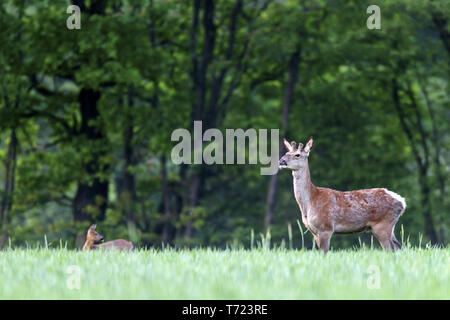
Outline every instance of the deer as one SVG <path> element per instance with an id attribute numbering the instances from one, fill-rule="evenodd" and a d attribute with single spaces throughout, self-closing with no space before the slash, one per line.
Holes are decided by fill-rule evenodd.
<path id="1" fill-rule="evenodd" d="M 279 170 L 288 169 L 292 171 L 294 196 L 301 212 L 302 222 L 313 235 L 318 248 L 326 255 L 329 249 L 332 234 L 350 234 L 370 231 L 377 239 L 384 250 L 391 251 L 403 248 L 394 233 L 395 225 L 406 208 L 406 202 L 404 198 L 397 194 L 384 188 L 363 189 L 350 191 L 339 191 L 327 188 L 317 187 L 311 182 L 308 158 L 313 146 L 313 138 L 310 137 L 305 146 L 300 142 L 297 148 L 295 140 L 290 143 L 284 138 L 283 142 L 287 150 L 279 161 Z"/>
<path id="2" fill-rule="evenodd" d="M 86 240 L 82 249 L 83 251 L 100 249 L 109 250 L 131 251 L 133 248 L 133 244 L 126 240 L 122 239 L 118 239 L 106 242 L 104 242 L 104 237 L 96 231 L 96 224 L 92 224 L 89 228 L 87 233 Z"/>

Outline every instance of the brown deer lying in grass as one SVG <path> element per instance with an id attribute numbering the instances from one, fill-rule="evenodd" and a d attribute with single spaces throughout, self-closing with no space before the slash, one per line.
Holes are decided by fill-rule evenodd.
<path id="1" fill-rule="evenodd" d="M 127 240 L 121 239 L 114 240 L 102 243 L 99 243 L 104 241 L 104 237 L 96 231 L 96 224 L 92 224 L 88 230 L 85 243 L 82 250 L 84 251 L 89 250 L 101 249 L 108 250 L 127 250 L 129 251 L 133 249 L 133 244 Z"/>
<path id="2" fill-rule="evenodd" d="M 383 248 L 387 250 L 401 249 L 401 245 L 394 235 L 395 224 L 406 208 L 406 204 L 404 198 L 395 193 L 383 188 L 366 189 L 343 192 L 314 186 L 311 181 L 308 163 L 308 157 L 313 145 L 312 136 L 304 146 L 300 143 L 297 149 L 295 142 L 288 143 L 284 138 L 284 143 L 288 151 L 279 161 L 279 169 L 292 169 L 294 192 L 295 197 L 300 209 L 303 223 L 314 236 L 317 245 L 326 254 L 329 249 L 330 239 L 333 234 L 344 234 L 371 231 L 378 240 Z"/>

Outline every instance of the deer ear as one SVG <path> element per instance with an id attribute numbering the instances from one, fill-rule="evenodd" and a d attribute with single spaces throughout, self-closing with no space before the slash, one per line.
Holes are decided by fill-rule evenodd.
<path id="1" fill-rule="evenodd" d="M 288 151 L 292 151 L 292 147 L 290 143 L 284 138 L 283 137 L 283 142 L 285 146 L 288 150 Z"/>
<path id="2" fill-rule="evenodd" d="M 307 154 L 308 153 L 311 151 L 313 144 L 313 137 L 311 137 L 308 139 L 308 143 L 307 141 L 305 148 L 304 146 L 304 150 Z"/>
<path id="3" fill-rule="evenodd" d="M 90 227 L 90 229 L 91 229 L 95 230 L 96 228 L 96 224 L 92 224 Z"/>

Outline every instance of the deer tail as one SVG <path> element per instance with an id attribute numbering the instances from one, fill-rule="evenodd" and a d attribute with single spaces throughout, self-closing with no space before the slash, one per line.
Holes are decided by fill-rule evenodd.
<path id="1" fill-rule="evenodd" d="M 401 216 L 404 212 L 406 208 L 406 202 L 405 198 L 394 192 L 390 191 L 386 189 L 384 189 L 387 194 L 399 202 L 401 206 L 400 213 Z"/>

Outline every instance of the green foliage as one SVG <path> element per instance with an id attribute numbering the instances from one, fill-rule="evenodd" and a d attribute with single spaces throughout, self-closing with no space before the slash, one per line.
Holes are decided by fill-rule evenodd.
<path id="1" fill-rule="evenodd" d="M 290 56 L 299 49 L 300 61 L 286 135 L 289 140 L 303 141 L 311 135 L 316 138 L 310 159 L 311 174 L 314 185 L 344 190 L 386 186 L 405 197 L 408 207 L 400 222 L 410 234 L 421 233 L 430 238 L 424 212 L 427 203 L 439 241 L 444 244 L 449 236 L 449 194 L 448 181 L 449 142 L 448 48 L 441 34 L 449 29 L 449 10 L 444 1 L 392 0 L 381 2 L 382 30 L 368 30 L 365 26 L 367 1 L 280 1 L 252 1 L 214 1 L 214 45 L 209 58 L 205 54 L 208 32 L 203 26 L 206 7 L 202 5 L 198 13 L 198 26 L 194 31 L 194 4 L 188 1 L 144 1 L 139 4 L 105 0 L 105 12 L 101 14 L 82 13 L 82 30 L 68 30 L 65 25 L 68 1 L 43 0 L 39 2 L 5 0 L 0 5 L 0 182 L 0 197 L 4 194 L 5 171 L 10 133 L 16 129 L 19 145 L 8 236 L 17 244 L 42 238 L 43 234 L 66 239 L 73 248 L 76 235 L 84 232 L 90 223 L 97 222 L 101 231 L 107 238 L 130 237 L 138 244 L 158 246 L 163 242 L 180 245 L 247 245 L 250 232 L 266 235 L 263 224 L 269 177 L 259 175 L 259 165 L 174 166 L 170 159 L 172 130 L 190 127 L 202 96 L 205 102 L 200 118 L 223 130 L 227 128 L 279 128 Z M 293 196 L 290 174 L 280 172 L 274 217 L 270 232 L 272 242 L 291 241 L 285 225 L 295 226 L 300 214 Z M 85 209 L 90 221 L 78 221 L 72 213 L 79 184 L 93 185 L 97 181 L 108 181 L 108 200 L 98 196 Z M 101 136 L 95 140 L 82 132 L 84 111 L 79 104 L 80 92 L 87 89 L 98 92 L 98 115 L 86 125 Z M 203 178 L 196 204 L 190 205 L 191 179 L 197 175 Z M 357 236 L 334 237 L 337 248 L 358 244 Z M 393 93 L 393 80 L 398 84 L 399 114 Z M 436 16 L 447 21 L 443 31 L 436 23 Z M 305 233 L 304 244 L 310 248 L 311 234 Z M 204 70 L 204 78 L 195 76 L 195 70 Z M 102 204 L 105 200 L 108 205 L 103 219 Z M 292 228 L 294 239 L 300 237 L 297 228 Z M 130 176 L 134 179 L 131 187 L 124 181 Z M 424 174 L 418 158 L 427 166 Z M 304 247 L 294 240 L 293 248 Z M 411 132 L 409 137 L 401 120 Z M 192 225 L 192 235 L 185 232 Z"/>

